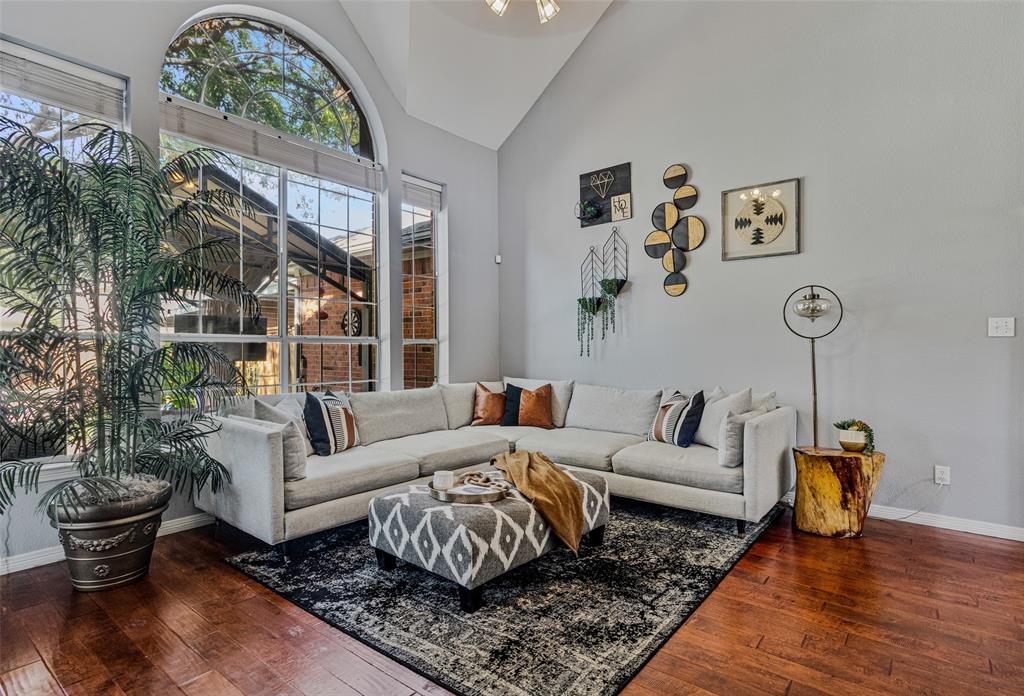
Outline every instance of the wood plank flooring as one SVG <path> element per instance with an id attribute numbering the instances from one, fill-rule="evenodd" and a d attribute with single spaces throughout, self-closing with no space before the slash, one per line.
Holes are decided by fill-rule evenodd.
<path id="1" fill-rule="evenodd" d="M 818 538 L 792 531 L 788 512 L 758 541 L 722 583 L 622 692 L 627 696 L 783 694 L 790 696 L 831 694 L 1024 694 L 1024 544 L 896 522 L 869 520 L 865 539 L 840 541 Z M 222 558 L 252 545 L 236 532 L 214 535 L 210 527 L 160 538 L 149 577 L 138 584 L 104 593 L 73 593 L 61 563 L 0 577 L 0 686 L 6 694 L 133 695 L 138 694 L 245 695 L 435 696 L 446 691 L 301 610 L 222 563 Z"/>

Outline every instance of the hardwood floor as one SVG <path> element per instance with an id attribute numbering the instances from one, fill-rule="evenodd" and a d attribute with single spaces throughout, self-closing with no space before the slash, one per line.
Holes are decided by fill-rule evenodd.
<path id="1" fill-rule="evenodd" d="M 622 692 L 629 696 L 661 694 L 843 694 L 1024 694 L 1024 544 L 896 522 L 870 520 L 864 540 L 833 541 L 793 532 L 788 513 L 754 545 L 741 562 Z M 248 545 L 236 534 L 213 535 L 210 527 L 160 538 L 149 578 L 132 586 L 94 595 L 72 592 L 62 563 L 0 577 L 0 682 L 7 694 L 188 694 L 192 696 L 252 694 L 434 695 L 448 692 L 292 605 L 220 562 L 223 557 Z"/>

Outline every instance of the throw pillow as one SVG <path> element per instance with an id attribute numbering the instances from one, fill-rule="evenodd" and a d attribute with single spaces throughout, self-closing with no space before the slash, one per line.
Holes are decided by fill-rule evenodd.
<path id="1" fill-rule="evenodd" d="M 771 411 L 777 408 L 776 395 L 776 391 L 769 391 L 771 392 L 757 393 L 752 393 L 752 403 L 753 409 L 763 408 L 767 411 Z"/>
<path id="2" fill-rule="evenodd" d="M 546 384 L 534 390 L 523 388 L 521 392 L 518 419 L 518 425 L 525 426 L 532 426 L 547 429 L 555 428 L 553 409 L 553 388 L 551 384 Z"/>
<path id="3" fill-rule="evenodd" d="M 301 432 L 295 422 L 291 421 L 279 423 L 232 414 L 229 419 L 242 421 L 267 430 L 280 432 L 282 439 L 283 469 L 283 477 L 285 481 L 294 481 L 306 478 L 306 459 L 305 446 Z"/>
<path id="4" fill-rule="evenodd" d="M 517 386 L 509 384 L 505 390 L 505 406 L 501 422 L 501 426 L 514 426 L 519 425 L 520 403 L 521 396 L 523 389 Z"/>
<path id="5" fill-rule="evenodd" d="M 440 384 L 439 386 L 444 404 L 448 421 L 448 429 L 455 430 L 464 426 L 468 426 L 473 420 L 474 401 L 476 388 L 474 383 L 458 383 L 456 384 Z"/>
<path id="6" fill-rule="evenodd" d="M 697 443 L 718 449 L 721 423 L 730 411 L 734 413 L 745 413 L 752 410 L 752 390 L 748 388 L 743 391 L 728 395 L 706 404 L 694 439 Z"/>
<path id="7" fill-rule="evenodd" d="M 312 455 L 315 451 L 309 439 L 301 408 L 295 400 L 287 398 L 279 402 L 278 406 L 272 406 L 257 398 L 254 403 L 254 418 L 258 420 L 281 424 L 291 422 L 295 423 L 303 440 L 303 448 L 306 456 Z"/>
<path id="8" fill-rule="evenodd" d="M 310 440 L 317 455 L 328 456 L 359 445 L 359 438 L 352 409 L 340 398 L 328 390 L 322 400 L 311 394 L 307 394 L 304 409 L 305 420 L 310 436 Z"/>
<path id="9" fill-rule="evenodd" d="M 481 383 L 477 381 L 475 396 L 472 426 L 489 425 L 500 425 L 504 414 L 506 397 L 504 393 L 494 393 Z"/>
<path id="10" fill-rule="evenodd" d="M 738 415 L 730 411 L 721 422 L 719 437 L 719 462 L 721 466 L 733 468 L 739 466 L 743 463 L 744 432 L 746 422 L 768 412 L 763 408 L 758 408 Z"/>
<path id="11" fill-rule="evenodd" d="M 703 391 L 699 391 L 688 399 L 677 391 L 660 406 L 647 437 L 648 441 L 658 441 L 676 445 L 680 447 L 688 447 L 692 444 L 705 407 Z"/>

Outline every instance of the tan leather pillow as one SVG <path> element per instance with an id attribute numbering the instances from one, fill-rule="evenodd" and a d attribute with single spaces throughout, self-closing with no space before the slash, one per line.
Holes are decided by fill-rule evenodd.
<path id="1" fill-rule="evenodd" d="M 476 386 L 472 426 L 487 425 L 500 425 L 505 408 L 506 397 L 504 393 L 493 393 L 478 381 Z"/>
<path id="2" fill-rule="evenodd" d="M 520 426 L 533 426 L 548 429 L 556 428 L 553 421 L 552 402 L 553 389 L 551 384 L 547 384 L 535 390 L 531 391 L 523 388 L 521 392 L 518 422 Z"/>

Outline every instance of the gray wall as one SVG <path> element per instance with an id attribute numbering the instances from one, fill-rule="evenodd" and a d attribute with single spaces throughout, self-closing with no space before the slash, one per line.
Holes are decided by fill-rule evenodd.
<path id="1" fill-rule="evenodd" d="M 781 320 L 782 302 L 795 287 L 811 282 L 827 284 L 841 295 L 848 312 L 839 330 L 819 345 L 819 389 L 823 439 L 835 443 L 831 421 L 855 415 L 871 423 L 888 461 L 876 503 L 1024 527 L 1024 338 L 986 338 L 986 317 L 1021 315 L 1024 205 L 1024 4 L 852 3 L 731 3 L 631 2 L 617 0 L 498 153 L 501 236 L 501 368 L 506 375 L 553 376 L 614 385 L 778 389 L 780 400 L 801 409 L 801 441 L 809 440 L 809 345 L 786 331 Z M 594 358 L 580 358 L 574 339 L 578 267 L 590 244 L 602 244 L 612 225 L 580 229 L 572 216 L 580 172 L 631 160 L 635 217 L 620 227 L 630 246 L 630 283 L 620 300 L 618 333 L 600 345 Z M 768 259 L 721 262 L 721 190 L 793 177 L 803 177 L 803 254 Z M 665 166 L 680 161 L 689 165 L 701 198 L 694 211 L 708 223 L 708 239 L 689 259 L 687 294 L 669 299 L 660 288 L 665 271 L 642 251 L 654 205 L 671 197 L 660 181 Z M 932 466 L 952 466 L 952 488 L 934 494 Z"/>
<path id="2" fill-rule="evenodd" d="M 385 83 L 370 54 L 336 0 L 251 2 L 247 4 L 282 13 L 311 29 L 332 44 L 351 65 L 366 86 L 383 122 L 388 155 L 384 162 L 389 189 L 399 191 L 402 170 L 447 185 L 448 201 L 450 312 L 450 375 L 453 382 L 492 377 L 498 373 L 497 273 L 492 259 L 498 248 L 496 164 L 497 153 L 406 115 Z M 130 77 L 131 129 L 156 147 L 158 132 L 157 84 L 165 48 L 181 25 L 193 15 L 216 4 L 208 1 L 116 2 L 65 1 L 55 2 L 4 0 L 0 15 L 0 32 L 49 50 Z M 389 196 L 392 261 L 400 259 L 400 196 Z M 401 386 L 401 341 L 392 341 L 392 384 Z M 0 549 L 6 556 L 38 548 L 35 543 L 23 543 L 15 532 L 6 551 L 0 542 Z M 401 337 L 401 312 L 392 312 L 391 335 Z M 400 277 L 391 275 L 392 295 L 400 298 Z M 42 531 L 50 546 L 56 542 L 51 532 Z"/>

